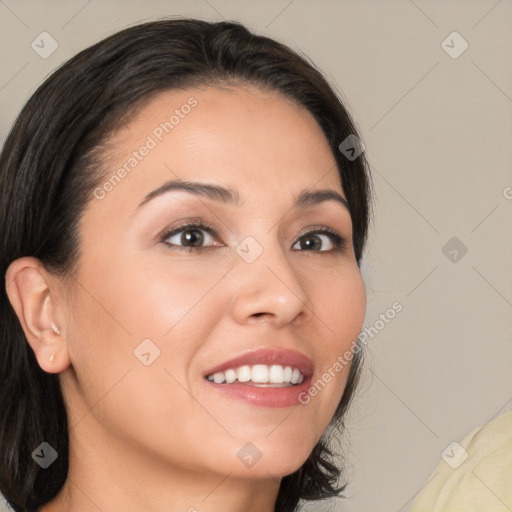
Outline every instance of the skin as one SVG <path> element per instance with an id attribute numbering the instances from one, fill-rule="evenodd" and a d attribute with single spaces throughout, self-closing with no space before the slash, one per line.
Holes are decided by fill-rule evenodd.
<path id="1" fill-rule="evenodd" d="M 193 96 L 198 103 L 103 200 L 92 198 L 80 222 L 81 256 L 74 276 L 53 276 L 32 256 L 13 261 L 7 275 L 9 297 L 42 370 L 59 374 L 70 423 L 70 473 L 61 493 L 41 511 L 187 511 L 210 512 L 273 511 L 280 480 L 301 466 L 329 424 L 346 384 L 348 365 L 306 405 L 278 408 L 255 406 L 221 395 L 204 381 L 204 371 L 253 348 L 274 347 L 298 350 L 314 361 L 314 382 L 349 348 L 361 330 L 365 311 L 365 287 L 352 248 L 352 225 L 348 209 L 333 199 L 307 208 L 291 208 L 303 189 L 331 189 L 345 197 L 329 143 L 311 114 L 283 96 L 248 86 L 221 89 L 212 87 L 159 93 L 113 136 L 105 159 L 108 179 L 170 114 Z M 243 203 L 239 207 L 180 191 L 166 193 L 137 208 L 147 193 L 174 179 L 220 184 L 237 190 Z M 205 235 L 203 252 L 184 252 L 181 233 L 162 243 L 157 236 L 189 217 L 200 218 L 215 226 L 215 236 Z M 332 228 L 346 240 L 345 248 L 337 251 L 328 235 L 313 235 L 321 250 L 301 249 L 298 238 L 320 226 Z M 249 234 L 263 247 L 263 253 L 250 265 L 234 249 Z M 160 349 L 160 356 L 146 367 L 134 355 L 134 349 L 147 337 Z M 263 456 L 252 468 L 242 464 L 236 453 L 248 442 L 254 443 Z M 60 335 L 50 329 L 50 321 L 59 326 Z"/>

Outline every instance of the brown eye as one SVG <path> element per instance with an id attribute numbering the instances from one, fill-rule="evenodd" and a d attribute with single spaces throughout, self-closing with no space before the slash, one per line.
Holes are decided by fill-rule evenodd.
<path id="1" fill-rule="evenodd" d="M 198 251 L 214 246 L 210 243 L 215 239 L 215 233 L 212 228 L 203 224 L 189 224 L 187 225 L 181 226 L 167 233 L 163 236 L 161 241 L 172 248 L 176 248 L 186 250 L 189 252 Z"/>
<path id="2" fill-rule="evenodd" d="M 324 228 L 320 230 L 311 231 L 301 236 L 294 246 L 299 245 L 300 249 L 316 252 L 329 252 L 343 249 L 345 245 L 344 239 L 336 232 Z M 323 248 L 326 244 L 328 248 Z"/>
<path id="3" fill-rule="evenodd" d="M 187 229 L 183 230 L 173 237 L 175 237 L 181 233 L 179 240 L 181 245 L 197 247 L 202 246 L 206 237 L 200 229 Z"/>

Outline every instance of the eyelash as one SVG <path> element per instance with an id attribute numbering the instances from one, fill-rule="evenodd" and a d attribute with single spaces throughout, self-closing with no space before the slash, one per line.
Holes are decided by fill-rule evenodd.
<path id="1" fill-rule="evenodd" d="M 165 244 L 171 249 L 177 248 L 179 250 L 189 253 L 198 253 L 205 250 L 215 248 L 211 246 L 201 247 L 189 247 L 171 244 L 169 244 L 166 240 L 182 231 L 197 230 L 203 230 L 210 234 L 212 237 L 217 238 L 214 226 L 204 222 L 198 223 L 187 223 L 179 226 L 167 232 L 161 237 L 160 241 Z M 329 228 L 319 226 L 301 235 L 294 241 L 293 246 L 301 239 L 308 235 L 323 234 L 329 235 L 334 246 L 334 248 L 330 250 L 320 251 L 313 251 L 305 249 L 299 250 L 299 252 L 338 253 L 343 251 L 346 246 L 346 240 L 335 231 Z"/>

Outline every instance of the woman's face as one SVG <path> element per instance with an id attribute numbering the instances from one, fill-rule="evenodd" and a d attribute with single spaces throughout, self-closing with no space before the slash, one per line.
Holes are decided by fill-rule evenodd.
<path id="1" fill-rule="evenodd" d="M 65 336 L 72 365 L 60 374 L 70 418 L 71 436 L 82 440 L 94 435 L 102 450 L 117 449 L 159 462 L 165 467 L 253 478 L 289 475 L 304 462 L 328 425 L 342 396 L 350 366 L 340 369 L 336 362 L 351 346 L 361 330 L 365 309 L 365 289 L 353 251 L 351 218 L 347 207 L 333 195 L 315 196 L 297 203 L 302 194 L 328 189 L 345 199 L 335 161 L 320 127 L 309 113 L 276 93 L 264 93 L 252 87 L 227 89 L 208 88 L 160 93 L 112 137 L 104 161 L 107 174 L 88 205 L 80 224 L 82 252 L 69 308 Z M 179 187 L 185 182 L 230 190 L 230 194 L 197 185 L 188 191 Z M 320 380 L 316 393 L 308 394 L 308 389 Z M 181 227 L 202 222 L 209 227 Z M 318 232 L 327 228 L 336 234 Z"/>

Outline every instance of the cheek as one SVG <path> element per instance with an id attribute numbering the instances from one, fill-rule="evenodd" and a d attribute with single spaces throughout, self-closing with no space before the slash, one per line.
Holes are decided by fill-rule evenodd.
<path id="1" fill-rule="evenodd" d="M 364 283 L 358 267 L 355 265 L 351 268 L 338 275 L 332 275 L 327 279 L 323 278 L 323 286 L 316 285 L 316 292 L 315 310 L 325 330 L 325 342 L 323 346 L 325 353 L 331 355 L 345 349 L 357 340 L 363 325 L 366 309 L 366 292 Z"/>
<path id="2" fill-rule="evenodd" d="M 199 309 L 203 300 L 221 279 L 230 266 L 222 265 L 206 265 L 202 259 L 186 256 L 181 259 L 175 256 L 167 258 L 156 250 L 154 255 L 142 257 L 137 253 L 117 258 L 115 262 L 105 257 L 83 278 L 92 283 L 93 293 L 95 298 L 104 311 L 95 313 L 101 315 L 107 312 L 135 338 L 160 338 L 170 333 L 174 328 L 178 330 L 182 321 L 187 319 Z"/>
<path id="3" fill-rule="evenodd" d="M 92 405 L 128 371 L 132 372 L 130 379 L 136 374 L 139 381 L 132 394 L 132 398 L 144 393 L 169 389 L 169 380 L 176 386 L 166 369 L 182 383 L 187 384 L 187 370 L 194 355 L 220 317 L 223 311 L 222 303 L 215 299 L 215 287 L 227 270 L 218 267 L 206 269 L 204 265 L 195 265 L 175 259 L 171 262 L 162 258 L 142 262 L 133 257 L 119 258 L 113 263 L 111 258 L 97 258 L 97 263 L 83 266 L 79 279 L 80 283 L 72 326 L 73 336 L 70 340 L 70 357 L 87 402 Z M 167 403 L 169 395 L 153 397 Z M 144 358 L 150 363 L 148 367 L 144 365 Z"/>
<path id="4" fill-rule="evenodd" d="M 366 306 L 366 293 L 364 283 L 358 267 L 354 267 L 350 272 L 346 272 L 337 279 L 331 279 L 323 293 L 319 293 L 316 304 L 319 308 L 315 310 L 320 320 L 317 324 L 323 335 L 318 338 L 320 344 L 317 348 L 318 364 L 314 380 L 309 389 L 307 395 L 303 396 L 304 403 L 316 410 L 320 424 L 320 430 L 324 429 L 332 418 L 342 396 L 348 379 L 354 349 L 364 321 Z"/>
<path id="5" fill-rule="evenodd" d="M 120 266 L 111 267 L 103 272 L 97 267 L 90 273 L 84 267 L 80 280 L 83 285 L 77 295 L 70 328 L 69 351 L 77 382 L 67 381 L 69 411 L 72 425 L 78 424 L 78 431 L 88 428 L 95 419 L 119 438 L 153 439 L 170 444 L 168 448 L 179 453 L 179 443 L 174 446 L 168 435 L 171 428 L 179 439 L 185 439 L 190 428 L 191 420 L 204 422 L 204 412 L 187 392 L 186 370 L 196 348 L 196 341 L 201 339 L 200 332 L 209 321 L 204 320 L 202 326 L 196 323 L 205 316 L 200 300 L 212 285 L 207 279 L 190 287 L 191 281 L 178 273 L 171 279 L 146 272 L 132 264 L 130 273 Z M 134 353 L 144 339 L 150 339 L 160 351 L 157 358 L 151 344 L 145 348 L 152 362 L 147 366 Z"/>

